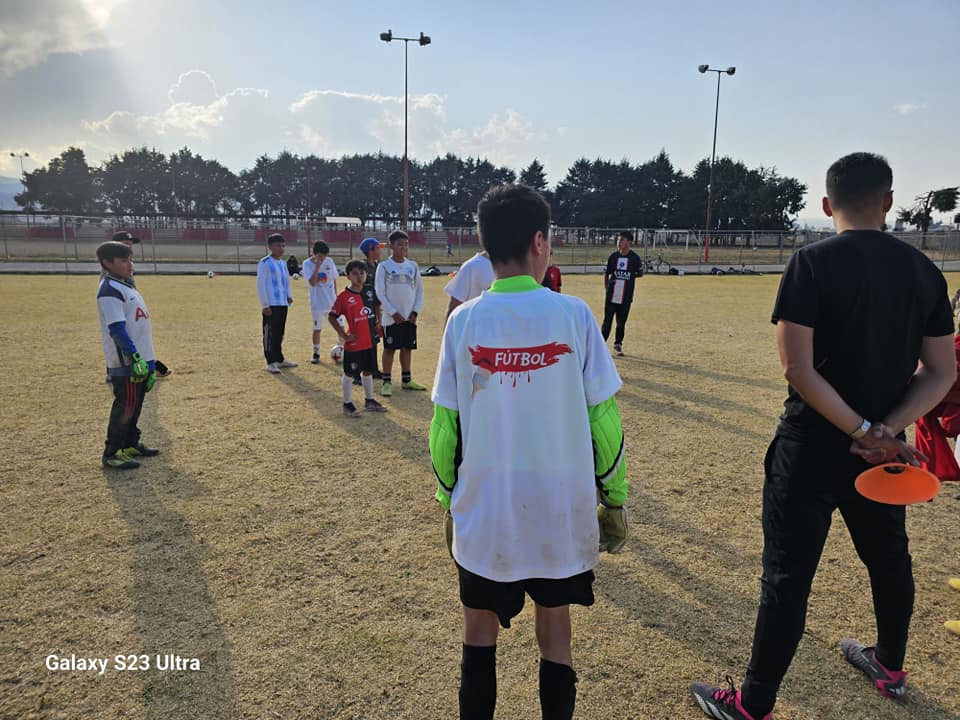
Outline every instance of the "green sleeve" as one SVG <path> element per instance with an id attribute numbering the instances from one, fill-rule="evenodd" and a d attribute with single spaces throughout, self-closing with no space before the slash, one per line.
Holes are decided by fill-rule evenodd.
<path id="1" fill-rule="evenodd" d="M 597 405 L 588 408 L 588 412 L 594 453 L 595 474 L 599 500 L 604 505 L 610 507 L 620 507 L 626 502 L 628 487 L 626 476 L 626 465 L 623 429 L 619 409 L 614 396 Z"/>
<path id="2" fill-rule="evenodd" d="M 462 456 L 462 444 L 458 412 L 435 404 L 433 419 L 430 424 L 429 447 L 433 467 L 437 481 L 436 499 L 444 508 L 449 510 L 451 494 L 457 481 L 457 472 Z"/>

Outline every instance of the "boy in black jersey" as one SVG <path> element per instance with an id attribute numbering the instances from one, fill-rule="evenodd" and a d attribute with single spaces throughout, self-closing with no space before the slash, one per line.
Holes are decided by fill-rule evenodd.
<path id="1" fill-rule="evenodd" d="M 635 279 L 643 275 L 642 259 L 630 249 L 634 237 L 630 231 L 621 231 L 618 236 L 618 250 L 608 258 L 604 274 L 605 300 L 603 321 L 601 328 L 603 339 L 608 340 L 612 322 L 616 316 L 616 325 L 614 349 L 618 356 L 623 356 L 622 346 L 627 318 L 629 314 L 634 292 Z"/>
<path id="2" fill-rule="evenodd" d="M 707 715 L 735 720 L 770 720 L 779 686 L 803 634 L 809 591 L 835 510 L 839 510 L 870 577 L 878 639 L 872 648 L 849 638 L 840 643 L 844 658 L 867 675 L 883 696 L 898 698 L 905 692 L 904 658 L 915 593 L 903 507 L 876 503 L 858 494 L 853 482 L 870 465 L 901 458 L 916 465 L 920 454 L 903 441 L 905 428 L 937 405 L 956 378 L 952 316 L 944 277 L 923 253 L 880 230 L 892 203 L 892 172 L 883 157 L 857 152 L 837 160 L 828 170 L 823 210 L 834 222 L 838 234 L 798 250 L 787 263 L 772 315 L 781 362 L 789 386 L 785 409 L 764 461 L 762 587 L 751 658 L 741 690 L 723 689 L 696 682 L 691 688 L 694 700 Z"/>

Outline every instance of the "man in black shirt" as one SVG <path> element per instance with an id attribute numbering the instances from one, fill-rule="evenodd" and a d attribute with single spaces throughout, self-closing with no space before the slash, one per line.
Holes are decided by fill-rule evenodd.
<path id="1" fill-rule="evenodd" d="M 903 507 L 876 503 L 855 492 L 855 477 L 871 465 L 901 459 L 916 465 L 920 454 L 902 440 L 905 428 L 936 405 L 952 385 L 956 374 L 951 311 L 944 277 L 923 253 L 880 230 L 892 203 L 892 172 L 883 157 L 859 152 L 837 160 L 828 170 L 823 210 L 834 222 L 838 234 L 800 249 L 791 258 L 784 272 L 772 316 L 781 362 L 789 387 L 784 411 L 764 461 L 762 587 L 751 658 L 741 690 L 722 689 L 695 682 L 690 689 L 696 702 L 709 715 L 737 720 L 771 719 L 777 691 L 803 633 L 809 592 L 835 509 L 839 509 L 870 578 L 877 628 L 877 643 L 870 648 L 850 638 L 840 642 L 843 657 L 867 675 L 884 697 L 902 697 L 907 674 L 902 669 L 915 593 Z"/>
<path id="2" fill-rule="evenodd" d="M 642 259 L 630 249 L 634 237 L 630 231 L 621 231 L 618 236 L 618 251 L 610 255 L 605 268 L 604 277 L 605 296 L 604 317 L 601 329 L 604 340 L 608 339 L 613 318 L 616 317 L 616 325 L 614 349 L 618 356 L 623 356 L 622 345 L 626 323 L 633 297 L 635 279 L 643 275 Z"/>

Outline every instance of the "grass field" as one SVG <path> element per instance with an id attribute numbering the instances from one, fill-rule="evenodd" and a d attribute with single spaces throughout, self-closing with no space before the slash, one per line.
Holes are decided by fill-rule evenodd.
<path id="1" fill-rule="evenodd" d="M 158 356 L 175 370 L 148 396 L 141 424 L 146 441 L 164 452 L 132 473 L 105 472 L 99 464 L 110 398 L 103 374 L 93 277 L 4 277 L 0 283 L 0 398 L 0 504 L 0 718 L 206 719 L 247 718 L 455 718 L 461 640 L 456 576 L 443 544 L 426 439 L 432 407 L 427 394 L 396 392 L 385 416 L 341 417 L 339 372 L 325 356 L 320 366 L 309 365 L 309 309 L 301 286 L 287 328 L 286 353 L 302 365 L 276 378 L 264 373 L 253 277 L 143 277 L 139 283 L 152 313 Z M 616 360 L 625 384 L 619 396 L 628 442 L 631 538 L 623 554 L 600 558 L 594 608 L 574 608 L 574 657 L 579 676 L 578 718 L 702 718 L 687 696 L 689 681 L 741 678 L 748 656 L 759 588 L 761 462 L 785 394 L 768 317 L 779 277 L 644 277 L 630 320 L 624 358 Z M 869 582 L 837 515 L 811 596 L 807 631 L 781 692 L 777 719 L 859 718 L 937 720 L 960 717 L 960 639 L 945 632 L 943 620 L 960 618 L 960 596 L 945 583 L 959 572 L 956 486 L 945 486 L 939 497 L 908 512 L 918 593 L 907 663 L 912 683 L 904 704 L 883 700 L 837 652 L 841 636 L 874 637 Z M 499 718 L 538 719 L 536 647 L 529 605 L 499 643 Z M 201 671 L 62 672 L 45 669 L 50 656 L 176 655 L 200 659 Z M 414 372 L 421 381 L 432 382 L 445 300 L 442 277 L 428 279 Z M 564 290 L 587 298 L 599 314 L 601 281 L 597 276 L 566 277 Z"/>

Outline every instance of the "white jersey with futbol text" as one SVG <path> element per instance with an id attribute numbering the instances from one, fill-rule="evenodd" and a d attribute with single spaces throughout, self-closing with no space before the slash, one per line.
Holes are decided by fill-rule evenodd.
<path id="1" fill-rule="evenodd" d="M 311 286 L 310 282 L 316 263 L 312 258 L 305 259 L 302 266 L 302 274 L 308 288 L 310 305 L 311 310 L 315 313 L 327 314 L 336 300 L 335 280 L 338 275 L 338 271 L 333 260 L 328 256 L 320 263 L 320 267 L 317 273 L 317 283 Z"/>
<path id="2" fill-rule="evenodd" d="M 111 275 L 102 278 L 98 288 L 97 301 L 104 354 L 108 371 L 124 368 L 126 364 L 123 359 L 123 354 L 109 332 L 109 325 L 118 322 L 124 322 L 127 333 L 143 360 L 149 363 L 155 360 L 150 316 L 142 296 L 133 284 Z"/>
<path id="3" fill-rule="evenodd" d="M 464 262 L 454 276 L 443 289 L 446 294 L 462 303 L 479 296 L 485 290 L 489 289 L 495 278 L 492 264 L 488 257 L 482 253 L 478 253 L 471 258 Z"/>
<path id="4" fill-rule="evenodd" d="M 393 313 L 399 313 L 405 320 L 413 312 L 419 313 L 424 301 L 422 281 L 417 263 L 407 258 L 401 263 L 397 263 L 392 257 L 378 263 L 375 278 L 375 290 L 377 298 L 380 302 L 382 311 L 381 324 L 386 327 L 394 324 Z"/>
<path id="5" fill-rule="evenodd" d="M 590 309 L 580 298 L 555 293 L 526 278 L 535 288 L 521 292 L 486 292 L 453 310 L 445 328 L 432 398 L 436 404 L 458 412 L 462 438 L 462 459 L 450 501 L 455 529 L 453 555 L 460 565 L 471 572 L 494 581 L 508 582 L 531 578 L 566 578 L 594 568 L 598 557 L 598 531 L 595 475 L 588 407 L 604 402 L 618 391 L 622 383 Z"/>

